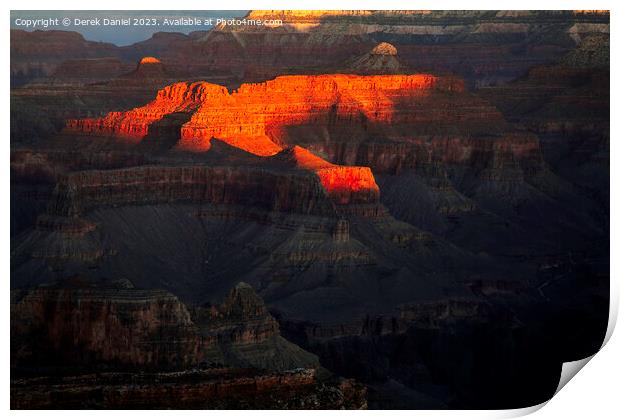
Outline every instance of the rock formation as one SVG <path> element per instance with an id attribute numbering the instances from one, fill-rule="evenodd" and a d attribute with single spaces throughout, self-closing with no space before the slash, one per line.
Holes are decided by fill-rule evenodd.
<path id="1" fill-rule="evenodd" d="M 497 11 L 291 11 L 256 10 L 247 14 L 246 19 L 279 19 L 283 24 L 274 26 L 262 25 L 220 26 L 200 39 L 208 44 L 199 49 L 208 56 L 222 50 L 223 44 L 229 47 L 230 57 L 215 66 L 221 71 L 228 68 L 248 78 L 261 79 L 271 78 L 289 68 L 295 68 L 298 73 L 313 73 L 315 68 L 331 68 L 333 72 L 343 71 L 334 67 L 353 56 L 363 55 L 378 43 L 387 41 L 396 47 L 401 60 L 416 68 L 460 74 L 471 86 L 483 86 L 512 80 L 522 75 L 533 65 L 548 63 L 561 56 L 584 36 L 609 32 L 609 13 L 575 13 L 571 11 L 529 11 L 525 13 Z"/>
<path id="2" fill-rule="evenodd" d="M 523 126 L 539 137 L 547 161 L 559 175 L 580 186 L 590 190 L 602 200 L 601 209 L 608 207 L 609 143 L 609 37 L 600 35 L 585 38 L 580 46 L 562 58 L 556 65 L 535 67 L 531 69 L 526 77 L 507 85 L 482 89 L 481 94 L 496 105 L 506 116 L 508 120 Z"/>
<path id="3" fill-rule="evenodd" d="M 130 77 L 140 79 L 144 82 L 144 79 L 164 79 L 172 77 L 164 65 L 158 58 L 154 57 L 147 56 L 140 59 L 140 60 L 135 70 L 124 78 Z"/>
<path id="4" fill-rule="evenodd" d="M 232 289 L 222 304 L 188 307 L 166 291 L 137 289 L 126 279 L 93 283 L 73 277 L 60 283 L 27 290 L 12 290 L 11 312 L 12 380 L 11 402 L 12 408 L 147 408 L 175 406 L 181 408 L 366 408 L 365 389 L 354 382 L 335 378 L 326 381 L 316 377 L 317 358 L 280 337 L 278 324 L 249 285 L 241 283 Z M 38 375 L 46 374 L 50 376 L 34 377 L 29 373 L 36 367 Z M 92 372 L 97 373 L 97 380 L 92 380 Z M 95 392 L 99 397 L 85 398 Z"/>
<path id="5" fill-rule="evenodd" d="M 397 49 L 391 44 L 384 42 L 382 42 L 375 47 L 371 50 L 370 54 L 374 55 L 383 56 L 396 56 L 397 54 Z"/>
<path id="6" fill-rule="evenodd" d="M 173 406 L 180 409 L 367 409 L 366 388 L 353 381 L 343 380 L 326 383 L 318 380 L 315 371 L 311 369 L 299 369 L 292 371 L 276 373 L 268 373 L 247 369 L 220 369 L 216 369 L 161 373 L 99 373 L 95 379 L 92 375 L 70 377 L 60 379 L 45 377 L 15 380 L 11 382 L 11 409 L 167 409 Z"/>
<path id="7" fill-rule="evenodd" d="M 12 354 L 12 367 L 19 370 L 31 367 L 63 369 L 87 371 L 109 367 L 113 369 L 182 369 L 200 365 L 221 365 L 282 370 L 300 367 L 319 366 L 316 358 L 282 339 L 276 322 L 266 309 L 262 300 L 249 285 L 241 283 L 232 289 L 223 304 L 203 307 L 188 307 L 170 293 L 160 290 L 137 290 L 129 281 L 92 283 L 75 278 L 54 285 L 27 290 L 12 290 L 11 339 L 15 350 Z"/>
<path id="8" fill-rule="evenodd" d="M 262 11 L 253 11 L 246 17 L 250 19 L 284 18 L 282 26 L 274 27 L 249 25 L 220 27 L 187 35 L 175 33 L 155 33 L 151 39 L 124 47 L 86 41 L 76 32 L 11 30 L 11 61 L 12 87 L 37 80 L 38 89 L 35 96 L 22 91 L 12 92 L 12 109 L 38 115 L 33 119 L 25 115 L 12 126 L 12 137 L 19 140 L 36 138 L 45 139 L 54 134 L 66 119 L 98 117 L 112 110 L 127 109 L 146 102 L 157 89 L 178 80 L 204 80 L 234 88 L 245 82 L 259 82 L 285 74 L 356 73 L 369 74 L 405 72 L 412 68 L 437 74 L 448 72 L 461 76 L 470 87 L 501 84 L 524 75 L 531 66 L 552 63 L 589 37 L 609 34 L 609 13 L 535 12 L 521 13 L 495 12 L 343 11 L 337 14 L 316 11 L 311 13 Z M 152 77 L 140 77 L 130 70 L 144 56 L 157 57 L 161 63 L 165 71 L 162 79 L 159 69 Z M 398 50 L 397 56 L 373 55 L 368 53 L 380 43 L 387 41 Z M 91 70 L 85 68 L 83 59 L 96 59 Z M 122 62 L 123 71 L 110 61 L 111 56 Z M 80 88 L 67 89 L 66 82 L 78 84 Z M 95 80 L 110 84 L 84 85 Z M 363 62 L 351 66 L 357 57 Z M 68 106 L 77 98 L 78 106 Z M 28 125 L 18 122 L 29 119 Z"/>
<path id="9" fill-rule="evenodd" d="M 397 50 L 395 46 L 386 42 L 382 42 L 367 53 L 346 61 L 343 66 L 348 72 L 359 74 L 403 74 L 410 73 L 409 67 L 401 62 L 397 56 Z"/>
<path id="10" fill-rule="evenodd" d="M 191 166 L 181 167 L 146 166 L 116 170 L 75 172 L 61 176 L 53 194 L 48 211 L 51 215 L 64 216 L 76 216 L 94 208 L 115 205 L 155 204 L 160 202 L 203 203 L 248 206 L 269 211 L 292 212 L 304 214 L 331 214 L 335 213 L 334 204 L 378 204 L 379 192 L 369 168 L 342 167 L 331 165 L 311 171 L 286 171 L 270 170 L 266 164 L 264 168 Z"/>
<path id="11" fill-rule="evenodd" d="M 96 83 L 111 80 L 129 71 L 130 65 L 115 57 L 105 57 L 101 58 L 73 59 L 62 62 L 53 72 L 50 76 L 50 84 L 65 84 L 72 83 L 77 84 Z"/>
<path id="12" fill-rule="evenodd" d="M 405 110 L 395 109 L 392 100 L 416 102 L 416 98 L 427 96 L 433 92 L 458 92 L 464 89 L 461 81 L 451 78 L 440 78 L 430 75 L 415 75 L 383 76 L 357 76 L 335 75 L 311 76 L 282 76 L 266 83 L 243 85 L 231 94 L 224 87 L 205 83 L 180 83 L 169 86 L 159 91 L 155 100 L 145 106 L 123 113 L 111 113 L 101 119 L 70 120 L 67 124 L 68 130 L 98 135 L 113 135 L 141 140 L 149 133 L 148 127 L 169 114 L 184 112 L 191 113 L 191 119 L 181 127 L 179 147 L 194 150 L 208 150 L 211 137 L 223 140 L 234 146 L 258 155 L 272 155 L 282 149 L 270 133 L 277 133 L 289 126 L 317 124 L 360 125 L 378 123 L 398 123 L 406 118 L 415 121 Z"/>
<path id="13" fill-rule="evenodd" d="M 480 182 L 508 185 L 520 183 L 544 170 L 538 140 L 534 136 L 509 126 L 495 106 L 465 91 L 463 81 L 457 78 L 420 75 L 356 76 L 352 75 L 282 76 L 264 83 L 243 85 L 230 94 L 226 88 L 206 83 L 178 83 L 162 89 L 151 103 L 127 112 L 113 112 L 100 119 L 69 120 L 66 130 L 68 134 L 86 134 L 90 136 L 109 136 L 139 142 L 158 134 L 162 127 L 173 127 L 164 133 L 173 139 L 178 138 L 177 149 L 203 152 L 211 148 L 211 139 L 221 140 L 232 146 L 260 156 L 276 156 L 275 161 L 285 159 L 287 151 L 279 159 L 276 154 L 285 147 L 299 145 L 338 164 L 368 166 L 378 173 L 398 173 L 413 170 L 446 191 L 452 188 L 445 175 L 448 165 L 462 167 L 465 176 Z M 316 166 L 312 170 L 318 174 L 329 193 L 342 203 L 349 202 L 348 190 L 374 190 L 374 181 L 367 170 L 329 166 L 326 162 Z M 186 115 L 178 120 L 170 118 L 180 114 Z M 458 207 L 467 208 L 472 206 L 465 203 Z M 293 155 L 303 149 L 293 149 Z"/>

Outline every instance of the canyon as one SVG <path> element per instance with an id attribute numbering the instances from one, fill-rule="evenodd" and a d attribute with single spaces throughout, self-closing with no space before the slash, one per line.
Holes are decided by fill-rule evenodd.
<path id="1" fill-rule="evenodd" d="M 11 408 L 516 408 L 542 403 L 554 394 L 562 362 L 587 357 L 600 347 L 606 329 L 609 292 L 609 13 L 561 11 L 251 11 L 248 19 L 282 19 L 282 26 L 222 26 L 188 34 L 158 32 L 151 39 L 124 47 L 88 41 L 76 32 L 11 30 Z"/>

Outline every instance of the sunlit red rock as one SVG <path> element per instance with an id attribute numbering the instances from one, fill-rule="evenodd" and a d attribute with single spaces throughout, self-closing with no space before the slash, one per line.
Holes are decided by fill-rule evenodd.
<path id="1" fill-rule="evenodd" d="M 381 55 L 396 56 L 397 54 L 397 50 L 395 46 L 386 42 L 382 42 L 376 46 L 371 52 L 371 54 L 377 55 Z"/>
<path id="2" fill-rule="evenodd" d="M 66 126 L 71 130 L 77 130 L 82 132 L 103 135 L 116 136 L 134 141 L 139 141 L 149 133 L 149 127 L 169 114 L 195 111 L 199 105 L 208 98 L 216 97 L 227 94 L 226 88 L 220 86 L 204 83 L 178 83 L 167 87 L 159 91 L 154 101 L 146 105 L 127 112 L 111 112 L 105 118 L 97 119 L 69 120 Z"/>
<path id="3" fill-rule="evenodd" d="M 167 87 L 159 92 L 155 100 L 145 106 L 126 112 L 113 112 L 101 119 L 70 120 L 67 124 L 68 130 L 97 134 L 131 138 L 137 141 L 149 134 L 149 126 L 163 119 L 166 115 L 180 112 L 191 113 L 191 119 L 180 129 L 179 148 L 194 150 L 209 150 L 211 138 L 216 138 L 254 154 L 264 156 L 273 155 L 282 148 L 270 138 L 270 133 L 283 127 L 308 124 L 350 123 L 354 121 L 361 123 L 369 122 L 391 123 L 394 118 L 409 118 L 405 112 L 400 112 L 395 103 L 430 94 L 432 90 L 455 92 L 463 91 L 463 81 L 447 77 L 441 78 L 427 74 L 411 75 L 367 76 L 343 75 L 300 76 L 282 76 L 264 83 L 241 85 L 239 89 L 231 93 L 224 87 L 207 83 L 178 83 Z"/>
<path id="4" fill-rule="evenodd" d="M 367 75 L 400 74 L 411 73 L 410 66 L 402 62 L 397 55 L 397 50 L 395 46 L 385 42 L 381 42 L 364 54 L 352 57 L 344 62 L 343 67 L 349 72 L 354 74 Z"/>
<path id="5" fill-rule="evenodd" d="M 323 187 L 330 198 L 339 204 L 346 204 L 354 202 L 374 202 L 378 201 L 379 195 L 379 188 L 376 183 L 371 170 L 367 167 L 356 167 L 335 165 L 313 154 L 309 151 L 299 146 L 295 146 L 281 152 L 273 158 L 277 161 L 287 162 L 294 167 L 308 170 L 317 174 Z"/>
<path id="6" fill-rule="evenodd" d="M 148 64 L 157 64 L 162 62 L 158 59 L 154 57 L 143 57 L 140 61 L 139 65 Z"/>

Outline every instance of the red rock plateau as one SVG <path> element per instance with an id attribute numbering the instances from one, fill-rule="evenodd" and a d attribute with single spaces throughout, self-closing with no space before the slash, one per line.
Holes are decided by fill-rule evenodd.
<path id="1" fill-rule="evenodd" d="M 180 147 L 193 150 L 208 150 L 211 138 L 216 138 L 256 155 L 267 156 L 277 153 L 282 148 L 269 138 L 269 132 L 276 132 L 286 126 L 307 125 L 326 125 L 331 122 L 364 123 L 402 123 L 404 117 L 415 118 L 402 111 L 398 116 L 394 102 L 427 95 L 434 90 L 448 92 L 463 92 L 463 84 L 456 79 L 442 78 L 424 74 L 404 76 L 369 76 L 365 77 L 348 75 L 300 76 L 282 76 L 262 84 L 245 84 L 230 94 L 225 87 L 204 83 L 178 83 L 161 90 L 154 101 L 144 106 L 125 113 L 110 113 L 105 118 L 68 121 L 68 129 L 96 135 L 112 135 L 139 140 L 147 136 L 149 127 L 169 114 L 185 112 L 191 114 L 191 118 L 180 130 Z"/>
<path id="2" fill-rule="evenodd" d="M 146 105 L 127 112 L 113 112 L 101 119 L 68 120 L 66 133 L 100 137 L 114 137 L 134 143 L 156 136 L 167 127 L 167 136 L 177 140 L 177 148 L 182 150 L 209 151 L 212 139 L 222 140 L 232 146 L 259 156 L 273 156 L 287 146 L 302 145 L 338 164 L 370 166 L 375 171 L 394 173 L 413 168 L 422 173 L 431 173 L 434 167 L 451 164 L 480 167 L 477 177 L 490 180 L 507 180 L 506 176 L 522 178 L 522 173 L 509 174 L 501 169 L 517 161 L 517 171 L 536 172 L 542 165 L 539 146 L 535 137 L 510 127 L 496 108 L 480 98 L 465 91 L 463 80 L 453 77 L 419 74 L 407 75 L 358 76 L 354 75 L 282 76 L 264 83 L 242 85 L 230 94 L 224 87 L 207 83 L 178 83 L 160 90 L 155 100 Z M 349 189 L 375 189 L 371 173 L 365 169 L 336 167 L 325 162 L 320 169 L 305 166 L 319 175 L 327 191 L 331 193 L 349 183 Z M 336 201 L 346 202 L 345 198 Z"/>

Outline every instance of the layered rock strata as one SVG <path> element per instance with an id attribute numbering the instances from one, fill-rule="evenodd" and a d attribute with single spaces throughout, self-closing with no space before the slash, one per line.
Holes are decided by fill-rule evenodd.
<path id="1" fill-rule="evenodd" d="M 270 211 L 306 214 L 336 214 L 335 205 L 378 205 L 379 191 L 368 168 L 339 167 L 335 165 L 320 169 L 315 173 L 308 171 L 286 171 L 252 167 L 166 166 L 146 166 L 115 170 L 74 172 L 60 176 L 48 208 L 48 214 L 59 216 L 76 216 L 98 207 L 125 205 L 144 205 L 162 203 L 199 203 L 243 206 Z"/>
<path id="2" fill-rule="evenodd" d="M 238 367 L 252 366 L 278 369 L 318 365 L 315 358 L 283 340 L 279 335 L 278 324 L 266 309 L 262 300 L 249 285 L 242 283 L 231 290 L 223 304 L 189 308 L 175 296 L 166 291 L 135 289 L 128 281 L 91 284 L 78 279 L 69 279 L 61 284 L 29 290 L 13 290 L 11 312 L 12 367 L 20 371 L 35 366 L 46 369 L 81 371 L 95 369 L 160 369 L 185 368 L 205 364 L 230 364 L 235 359 Z M 253 352 L 254 347 L 271 355 L 275 360 L 266 360 Z M 288 354 L 279 354 L 269 347 L 276 345 L 282 352 L 285 347 Z"/>
<path id="3" fill-rule="evenodd" d="M 235 147 L 260 156 L 276 156 L 286 146 L 303 145 L 316 154 L 339 164 L 370 166 L 374 171 L 396 174 L 412 169 L 437 190 L 452 192 L 455 184 L 469 194 L 482 182 L 510 185 L 521 183 L 544 170 L 537 137 L 508 125 L 497 109 L 486 101 L 465 91 L 463 81 L 457 78 L 417 75 L 373 76 L 336 75 L 308 76 L 283 76 L 261 84 L 245 84 L 231 94 L 223 87 L 204 83 L 179 83 L 163 89 L 152 103 L 124 113 L 114 112 L 101 119 L 70 120 L 67 124 L 67 132 L 92 136 L 114 136 L 143 142 L 170 116 L 185 113 L 187 122 L 177 125 L 179 131 L 169 133 L 169 138 L 178 136 L 178 148 L 199 151 L 210 150 L 212 139 L 219 139 Z M 341 184 L 347 184 L 347 190 L 362 188 L 372 190 L 373 181 L 365 169 L 339 168 L 324 163 L 311 169 L 320 176 L 326 189 L 336 191 Z M 455 179 L 448 178 L 452 166 L 456 168 Z M 464 202 L 459 208 L 472 207 Z M 351 201 L 344 196 L 337 201 Z"/>
<path id="4" fill-rule="evenodd" d="M 338 382 L 324 383 L 317 380 L 314 370 L 306 369 L 277 373 L 262 373 L 247 369 L 221 369 L 184 371 L 169 373 L 144 373 L 140 374 L 106 373 L 94 376 L 81 376 L 67 377 L 60 380 L 44 377 L 16 380 L 11 382 L 11 409 L 18 409 L 167 409 L 171 408 L 182 409 L 367 409 L 366 389 L 353 381 L 342 380 Z"/>
<path id="5" fill-rule="evenodd" d="M 141 139 L 146 136 L 151 125 L 169 114 L 181 112 L 191 113 L 191 119 L 181 127 L 179 135 L 179 147 L 195 150 L 208 150 L 212 138 L 220 139 L 234 146 L 258 155 L 273 155 L 282 149 L 278 144 L 277 133 L 286 127 L 309 125 L 319 126 L 336 125 L 369 125 L 393 122 L 404 123 L 416 121 L 417 117 L 394 105 L 396 101 L 416 102 L 415 98 L 427 96 L 433 92 L 463 92 L 463 83 L 457 79 L 423 75 L 376 76 L 329 75 L 315 76 L 283 76 L 261 84 L 245 84 L 231 94 L 225 87 L 204 83 L 181 83 L 169 86 L 159 92 L 155 100 L 144 106 L 125 113 L 111 113 L 101 119 L 71 120 L 67 122 L 67 131 Z"/>

